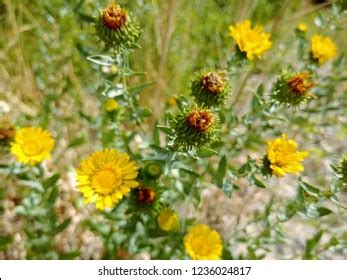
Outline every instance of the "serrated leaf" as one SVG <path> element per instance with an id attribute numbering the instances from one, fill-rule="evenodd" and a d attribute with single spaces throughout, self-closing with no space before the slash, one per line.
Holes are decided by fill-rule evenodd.
<path id="1" fill-rule="evenodd" d="M 323 207 L 318 207 L 317 210 L 319 214 L 320 218 L 321 217 L 331 214 L 333 211 L 327 208 Z"/>
<path id="2" fill-rule="evenodd" d="M 86 136 L 84 135 L 80 136 L 75 138 L 69 143 L 68 148 L 76 147 L 81 145 L 85 143 L 86 141 Z"/>
<path id="3" fill-rule="evenodd" d="M 54 204 L 59 195 L 59 188 L 56 186 L 54 186 L 47 200 L 48 203 L 53 204 Z"/>
<path id="4" fill-rule="evenodd" d="M 312 259 L 312 251 L 317 247 L 322 236 L 324 232 L 321 230 L 317 232 L 311 239 L 306 242 L 305 250 L 304 252 L 303 259 Z"/>
<path id="5" fill-rule="evenodd" d="M 266 188 L 266 186 L 262 181 L 255 177 L 254 178 L 254 183 L 257 187 L 262 188 Z"/>
<path id="6" fill-rule="evenodd" d="M 116 84 L 108 87 L 103 91 L 102 95 L 107 96 L 109 98 L 113 98 L 115 97 L 124 95 L 126 91 L 125 90 L 123 84 L 119 83 Z"/>
<path id="7" fill-rule="evenodd" d="M 60 178 L 60 174 L 58 173 L 57 173 L 53 175 L 47 179 L 43 182 L 43 186 L 45 189 L 48 188 L 55 186 Z"/>
<path id="8" fill-rule="evenodd" d="M 98 65 L 105 66 L 110 66 L 114 64 L 114 59 L 109 56 L 103 55 L 91 55 L 93 56 L 88 56 L 87 59 L 88 60 Z"/>
<path id="9" fill-rule="evenodd" d="M 309 218 L 315 219 L 328 215 L 333 212 L 329 209 L 324 207 L 318 206 L 311 204 L 306 209 L 306 213 Z"/>
<path id="10" fill-rule="evenodd" d="M 216 179 L 221 182 L 222 182 L 224 177 L 226 173 L 227 165 L 227 160 L 225 155 L 223 155 L 219 163 L 219 164 L 216 175 Z"/>
<path id="11" fill-rule="evenodd" d="M 196 173 L 196 172 L 186 168 L 179 168 L 180 171 L 187 173 L 187 174 L 192 176 L 195 177 L 200 177 L 200 174 Z"/>
<path id="12" fill-rule="evenodd" d="M 251 104 L 253 110 L 254 108 L 255 110 L 259 109 L 259 106 L 263 104 L 262 97 L 264 92 L 264 88 L 262 82 L 258 87 L 257 91 L 254 94 Z"/>
<path id="13" fill-rule="evenodd" d="M 157 128 L 167 134 L 171 134 L 172 133 L 172 129 L 170 127 L 161 125 L 157 125 Z"/>
<path id="14" fill-rule="evenodd" d="M 13 241 L 13 236 L 11 235 L 2 235 L 0 239 L 0 250 L 4 250 L 8 248 L 11 244 Z"/>
<path id="15" fill-rule="evenodd" d="M 55 235 L 61 232 L 67 228 L 70 224 L 72 219 L 70 218 L 68 218 L 66 219 L 53 230 L 53 235 Z"/>
<path id="16" fill-rule="evenodd" d="M 317 197 L 320 195 L 320 189 L 317 188 L 311 185 L 306 182 L 302 181 L 301 183 L 300 181 L 300 186 L 308 193 Z"/>
<path id="17" fill-rule="evenodd" d="M 150 83 L 145 83 L 138 85 L 135 87 L 129 89 L 129 94 L 134 95 L 140 94 L 142 91 L 151 86 L 156 83 L 154 82 L 148 82 Z"/>
<path id="18" fill-rule="evenodd" d="M 95 23 L 96 19 L 93 17 L 83 13 L 78 12 L 77 14 L 78 14 L 79 19 L 83 20 L 84 22 L 91 23 Z"/>
<path id="19" fill-rule="evenodd" d="M 201 158 L 207 158 L 217 154 L 217 151 L 214 150 L 209 148 L 202 148 L 197 151 L 197 155 Z"/>
<path id="20" fill-rule="evenodd" d="M 347 209 L 347 206 L 342 204 L 339 200 L 337 196 L 336 195 L 332 195 L 330 198 L 330 200 L 334 202 L 334 203 L 340 207 L 345 208 L 343 209 Z"/>
<path id="21" fill-rule="evenodd" d="M 157 146 L 161 145 L 160 144 L 160 132 L 158 126 L 157 128 L 157 123 L 156 123 L 153 129 L 152 138 L 152 142 Z"/>
<path id="22" fill-rule="evenodd" d="M 149 117 L 152 115 L 152 111 L 149 108 L 145 107 L 147 108 L 143 108 L 139 110 L 138 111 L 137 109 L 136 116 L 141 119 L 148 117 Z"/>

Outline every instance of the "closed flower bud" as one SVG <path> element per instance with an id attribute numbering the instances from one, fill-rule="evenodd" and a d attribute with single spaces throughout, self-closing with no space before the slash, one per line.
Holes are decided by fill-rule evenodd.
<path id="1" fill-rule="evenodd" d="M 7 147 L 8 147 L 10 143 L 13 139 L 15 135 L 16 131 L 14 127 L 10 125 L 1 125 L 0 128 L 0 146 Z"/>
<path id="2" fill-rule="evenodd" d="M 100 38 L 105 44 L 105 49 L 114 49 L 120 52 L 127 48 L 133 48 L 137 46 L 136 43 L 139 38 L 140 32 L 139 24 L 136 21 L 128 12 L 117 4 L 113 3 L 112 5 L 104 9 L 100 14 L 96 22 L 96 31 Z"/>
<path id="3" fill-rule="evenodd" d="M 279 77 L 275 84 L 273 89 L 272 98 L 282 103 L 293 106 L 298 106 L 302 102 L 307 99 L 314 96 L 310 93 L 310 89 L 314 87 L 315 83 L 310 80 L 308 72 L 300 72 L 300 73 L 288 75 L 289 74 L 285 74 Z"/>
<path id="4" fill-rule="evenodd" d="M 172 210 L 168 208 L 166 209 L 165 209 L 159 214 L 157 219 L 158 225 L 161 230 L 166 231 L 166 232 L 175 230 L 179 228 L 179 218 L 175 211 Z"/>
<path id="5" fill-rule="evenodd" d="M 149 188 L 141 186 L 141 187 L 138 188 L 138 196 L 137 194 L 138 202 L 141 204 L 150 204 L 154 202 L 156 197 L 156 192 L 151 188 Z"/>
<path id="6" fill-rule="evenodd" d="M 155 179 L 159 178 L 162 172 L 162 167 L 158 164 L 154 162 L 150 162 L 145 166 L 144 170 L 146 177 L 150 178 L 151 179 Z"/>
<path id="7" fill-rule="evenodd" d="M 308 28 L 307 24 L 306 24 L 302 22 L 300 23 L 296 26 L 296 30 L 300 32 L 304 32 L 303 33 L 307 31 L 308 29 Z"/>
<path id="8" fill-rule="evenodd" d="M 208 109 L 204 109 L 194 106 L 190 108 L 186 108 L 176 116 L 172 116 L 170 125 L 174 131 L 174 148 L 177 150 L 189 150 L 193 148 L 200 148 L 208 145 L 215 140 L 215 124 L 217 121 L 215 117 L 212 112 Z"/>
<path id="9" fill-rule="evenodd" d="M 111 113 L 118 110 L 119 109 L 119 105 L 117 101 L 111 98 L 106 101 L 104 107 L 105 105 L 105 110 L 110 113 Z"/>
<path id="10" fill-rule="evenodd" d="M 204 71 L 198 74 L 197 74 L 195 78 L 192 82 L 191 89 L 191 93 L 194 97 L 197 104 L 208 107 L 214 107 L 223 105 L 224 102 L 230 90 L 229 82 L 225 76 L 225 72 L 217 72 L 209 71 L 211 72 Z"/>
<path id="11" fill-rule="evenodd" d="M 166 101 L 167 105 L 171 107 L 172 107 L 176 106 L 177 102 L 176 98 L 173 96 L 169 96 Z"/>

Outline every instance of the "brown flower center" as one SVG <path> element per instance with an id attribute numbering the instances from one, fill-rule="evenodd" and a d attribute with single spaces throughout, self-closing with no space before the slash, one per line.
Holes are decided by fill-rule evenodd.
<path id="1" fill-rule="evenodd" d="M 106 27 L 113 30 L 117 30 L 123 27 L 125 24 L 127 20 L 127 15 L 126 11 L 122 9 L 119 5 L 113 5 L 103 10 L 102 15 L 103 13 L 103 22 Z"/>
<path id="2" fill-rule="evenodd" d="M 287 83 L 289 85 L 288 86 L 292 92 L 298 94 L 302 94 L 306 93 L 309 89 L 315 86 L 315 83 L 313 82 L 309 82 L 308 79 L 309 74 L 306 72 L 301 72 L 289 79 Z"/>
<path id="3" fill-rule="evenodd" d="M 211 112 L 207 111 L 193 111 L 188 115 L 187 120 L 189 127 L 197 131 L 204 132 L 208 130 L 211 126 L 213 122 L 213 116 Z"/>
<path id="4" fill-rule="evenodd" d="M 212 93 L 217 95 L 217 94 L 221 93 L 224 89 L 224 77 L 221 75 L 213 72 L 209 72 L 209 73 L 202 77 L 201 84 L 201 86 Z"/>

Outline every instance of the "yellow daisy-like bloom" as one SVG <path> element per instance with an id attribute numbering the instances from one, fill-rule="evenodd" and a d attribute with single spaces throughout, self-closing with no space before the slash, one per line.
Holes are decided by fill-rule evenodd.
<path id="1" fill-rule="evenodd" d="M 298 24 L 296 28 L 298 28 L 296 29 L 302 32 L 306 32 L 308 30 L 308 26 L 304 23 L 302 22 Z"/>
<path id="2" fill-rule="evenodd" d="M 270 34 L 263 32 L 263 26 L 257 25 L 253 28 L 251 28 L 251 23 L 249 20 L 245 20 L 245 21 L 229 27 L 230 33 L 229 35 L 235 40 L 238 47 L 240 51 L 246 53 L 248 59 L 252 60 L 256 57 L 260 58 L 267 50 L 271 48 L 272 44 L 270 40 Z"/>
<path id="3" fill-rule="evenodd" d="M 313 58 L 318 60 L 319 64 L 322 64 L 331 59 L 337 56 L 337 48 L 334 42 L 328 37 L 321 36 L 316 34 L 311 37 L 311 50 L 312 56 Z"/>
<path id="4" fill-rule="evenodd" d="M 138 174 L 137 166 L 134 161 L 130 161 L 129 156 L 125 153 L 122 154 L 119 150 L 111 149 L 106 149 L 102 151 L 95 152 L 81 162 L 80 166 L 77 170 L 77 176 L 78 186 L 77 186 L 84 196 L 86 203 L 95 203 L 98 209 L 112 208 L 124 195 L 130 192 L 131 188 L 134 188 L 138 186 L 138 182 L 135 180 Z"/>
<path id="5" fill-rule="evenodd" d="M 269 160 L 271 169 L 273 174 L 279 177 L 285 176 L 285 173 L 295 173 L 297 174 L 305 169 L 301 163 L 309 154 L 307 151 L 300 151 L 302 152 L 297 151 L 297 143 L 293 140 L 287 140 L 285 134 L 282 134 L 281 138 L 274 139 L 267 142 L 268 146 L 267 155 L 267 159 Z"/>
<path id="6" fill-rule="evenodd" d="M 21 129 L 16 132 L 14 140 L 11 144 L 11 153 L 16 157 L 17 161 L 22 163 L 31 165 L 35 165 L 41 162 L 46 159 L 50 159 L 50 154 L 54 146 L 55 142 L 50 133 L 47 131 L 39 127 L 26 127 Z"/>
<path id="7" fill-rule="evenodd" d="M 161 230 L 166 231 L 171 231 L 177 229 L 179 225 L 179 218 L 175 211 L 174 211 L 170 209 L 166 209 L 160 213 L 157 219 L 158 225 Z"/>
<path id="8" fill-rule="evenodd" d="M 211 228 L 207 225 L 203 224 L 199 224 L 190 229 L 184 238 L 184 245 L 186 250 L 191 258 L 195 260 L 217 260 L 221 258 L 223 248 L 222 241 L 221 237 L 218 232 Z"/>

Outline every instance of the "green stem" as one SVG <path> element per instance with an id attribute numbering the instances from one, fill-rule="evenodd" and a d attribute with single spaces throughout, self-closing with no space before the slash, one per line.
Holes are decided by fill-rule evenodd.
<path id="1" fill-rule="evenodd" d="M 242 95 L 244 89 L 246 85 L 248 80 L 253 74 L 256 68 L 256 63 L 252 63 L 250 68 L 246 75 L 242 81 L 240 86 L 236 94 L 235 95 L 234 101 L 232 102 L 232 106 L 236 105 L 239 101 L 239 100 Z"/>

